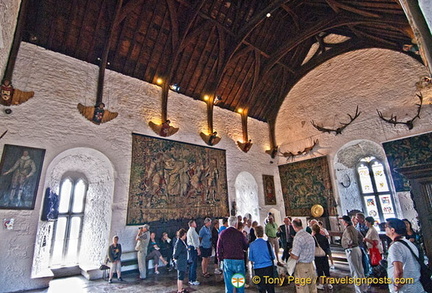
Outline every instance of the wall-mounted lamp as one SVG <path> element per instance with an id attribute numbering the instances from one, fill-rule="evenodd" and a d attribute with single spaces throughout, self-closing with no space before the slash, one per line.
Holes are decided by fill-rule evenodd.
<path id="1" fill-rule="evenodd" d="M 275 158 L 278 151 L 278 146 L 274 146 L 274 147 L 270 149 L 265 151 L 268 154 L 274 159 Z"/>
<path id="2" fill-rule="evenodd" d="M 222 99 L 223 98 L 219 95 L 216 95 L 213 103 L 215 104 L 219 103 Z"/>
<path id="3" fill-rule="evenodd" d="M 171 86 L 170 84 L 170 88 L 172 91 L 179 92 L 180 90 L 180 86 L 177 84 L 172 84 Z"/>

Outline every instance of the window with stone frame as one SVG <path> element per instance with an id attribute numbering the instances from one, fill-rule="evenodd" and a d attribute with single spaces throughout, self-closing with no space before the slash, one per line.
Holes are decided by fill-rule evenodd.
<path id="1" fill-rule="evenodd" d="M 81 239 L 81 235 L 83 224 L 86 197 L 88 185 L 85 179 L 77 173 L 73 175 L 64 177 L 61 182 L 59 195 L 60 199 L 59 204 L 59 216 L 54 226 L 53 235 L 53 243 L 51 249 L 51 256 L 50 267 L 62 267 L 73 266 L 78 264 Z"/>
<path id="2" fill-rule="evenodd" d="M 378 221 L 383 222 L 388 218 L 396 217 L 393 198 L 388 182 L 388 177 L 383 164 L 379 160 L 371 156 L 362 158 L 358 164 L 356 169 L 360 184 L 360 193 L 363 198 L 363 203 L 365 207 L 365 215 L 374 217 Z"/>

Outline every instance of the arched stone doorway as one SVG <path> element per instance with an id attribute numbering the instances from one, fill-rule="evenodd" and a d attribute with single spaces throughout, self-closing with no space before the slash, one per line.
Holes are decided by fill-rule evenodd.
<path id="1" fill-rule="evenodd" d="M 250 214 L 253 221 L 260 221 L 259 211 L 258 194 L 258 186 L 256 181 L 254 177 L 250 173 L 246 172 L 240 172 L 236 178 L 235 185 L 236 199 L 237 215 L 243 215 Z"/>

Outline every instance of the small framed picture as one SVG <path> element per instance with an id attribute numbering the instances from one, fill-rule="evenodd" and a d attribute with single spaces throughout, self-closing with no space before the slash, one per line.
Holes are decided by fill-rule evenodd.
<path id="1" fill-rule="evenodd" d="M 38 188 L 45 152 L 45 150 L 36 148 L 22 146 L 10 145 L 6 144 L 4 147 L 2 157 L 0 164 L 0 209 L 26 209 L 30 210 L 34 209 Z"/>
<path id="2" fill-rule="evenodd" d="M 264 193 L 265 205 L 276 205 L 276 197 L 274 181 L 274 176 L 272 175 L 263 175 L 263 181 Z"/>

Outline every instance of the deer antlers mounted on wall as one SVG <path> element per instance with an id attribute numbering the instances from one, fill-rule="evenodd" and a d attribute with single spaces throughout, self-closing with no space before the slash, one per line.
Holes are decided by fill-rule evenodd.
<path id="1" fill-rule="evenodd" d="M 393 124 L 395 126 L 398 124 L 403 124 L 407 126 L 409 130 L 413 129 L 414 125 L 413 126 L 414 121 L 418 118 L 420 119 L 420 113 L 423 101 L 423 97 L 422 94 L 416 94 L 420 101 L 420 103 L 415 105 L 419 106 L 418 107 L 417 114 L 411 119 L 405 122 L 397 121 L 397 116 L 396 116 L 392 114 L 391 117 L 392 118 L 384 118 L 382 112 L 381 113 L 378 109 L 377 112 L 379 117 L 386 122 L 389 123 Z"/>
<path id="2" fill-rule="evenodd" d="M 302 151 L 298 151 L 297 153 L 290 152 L 286 152 L 282 153 L 282 156 L 287 158 L 287 162 L 290 159 L 300 155 L 305 155 L 311 152 L 318 143 L 318 139 L 316 139 L 311 146 L 307 147 Z"/>
<path id="3" fill-rule="evenodd" d="M 322 132 L 326 132 L 328 133 L 335 132 L 335 135 L 341 134 L 344 129 L 349 125 L 357 118 L 358 118 L 361 113 L 361 110 L 360 112 L 357 105 L 357 107 L 354 116 L 349 115 L 351 114 L 346 114 L 350 117 L 350 121 L 347 123 L 340 123 L 342 126 L 336 129 L 325 128 L 321 126 L 318 126 L 312 119 L 311 123 L 316 129 Z"/>

